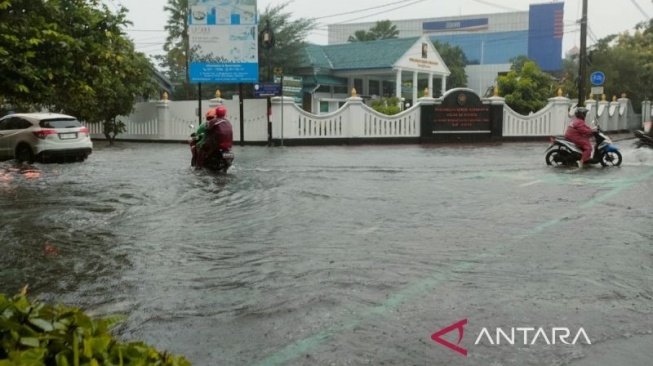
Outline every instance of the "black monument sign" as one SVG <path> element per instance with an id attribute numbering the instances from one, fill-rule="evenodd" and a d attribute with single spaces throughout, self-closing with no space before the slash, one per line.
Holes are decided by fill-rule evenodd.
<path id="1" fill-rule="evenodd" d="M 490 100 L 482 100 L 473 90 L 460 88 L 450 90 L 432 106 L 425 106 L 422 110 L 422 138 L 429 140 L 454 141 L 463 140 L 488 140 L 502 137 L 502 106 L 491 104 Z"/>

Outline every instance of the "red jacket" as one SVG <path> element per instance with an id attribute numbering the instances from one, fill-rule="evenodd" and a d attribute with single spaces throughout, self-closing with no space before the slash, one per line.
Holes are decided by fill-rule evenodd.
<path id="1" fill-rule="evenodd" d="M 207 139 L 211 141 L 213 146 L 216 146 L 220 149 L 231 149 L 233 142 L 233 132 L 231 123 L 227 119 L 223 117 L 218 117 L 208 122 L 206 129 Z"/>
<path id="2" fill-rule="evenodd" d="M 586 125 L 585 121 L 579 118 L 575 118 L 572 122 L 568 127 L 565 133 L 565 137 L 572 142 L 580 140 L 586 140 L 593 136 L 594 132 L 595 131 Z"/>

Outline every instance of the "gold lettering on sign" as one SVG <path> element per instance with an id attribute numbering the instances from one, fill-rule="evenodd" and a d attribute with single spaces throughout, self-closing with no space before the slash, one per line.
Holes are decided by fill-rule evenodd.
<path id="1" fill-rule="evenodd" d="M 440 64 L 438 62 L 425 59 L 411 58 L 409 58 L 409 61 L 414 62 L 419 64 L 419 66 L 436 66 Z"/>

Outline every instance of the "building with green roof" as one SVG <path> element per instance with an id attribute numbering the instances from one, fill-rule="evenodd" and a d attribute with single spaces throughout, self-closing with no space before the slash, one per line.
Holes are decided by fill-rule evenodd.
<path id="1" fill-rule="evenodd" d="M 433 82 L 435 78 L 441 79 L 441 95 L 446 89 L 446 80 L 450 72 L 437 51 L 426 36 L 331 45 L 306 45 L 304 59 L 297 68 L 296 75 L 303 77 L 303 109 L 315 113 L 329 113 L 340 107 L 350 95 L 353 89 L 366 100 L 382 97 L 396 96 L 411 104 L 420 96 L 419 85 L 425 85 L 428 90 L 428 96 L 433 97 Z"/>

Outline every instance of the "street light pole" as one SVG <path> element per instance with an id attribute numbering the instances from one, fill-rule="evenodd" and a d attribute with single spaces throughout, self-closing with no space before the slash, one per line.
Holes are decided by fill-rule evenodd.
<path id="1" fill-rule="evenodd" d="M 270 26 L 269 20 L 266 20 L 266 25 L 264 29 L 260 32 L 259 37 L 259 42 L 261 47 L 266 50 L 267 72 L 267 77 L 271 83 L 274 81 L 271 70 L 272 65 L 271 58 L 271 50 L 275 43 L 274 34 Z M 268 131 L 268 144 L 272 146 L 272 127 L 270 118 L 271 112 L 271 99 L 268 95 L 267 99 Z"/>
<path id="2" fill-rule="evenodd" d="M 585 91 L 587 76 L 587 36 L 588 14 L 588 0 L 583 0 L 583 4 L 581 24 L 581 33 L 579 61 L 578 98 L 578 106 L 583 106 L 585 102 Z"/>

